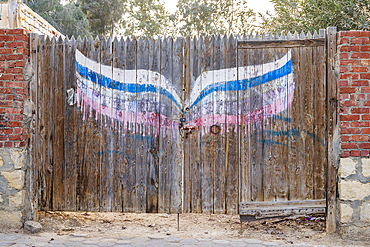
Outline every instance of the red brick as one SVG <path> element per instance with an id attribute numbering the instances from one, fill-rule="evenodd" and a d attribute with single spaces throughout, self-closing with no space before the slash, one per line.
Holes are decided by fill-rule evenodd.
<path id="1" fill-rule="evenodd" d="M 14 118 L 15 121 L 23 121 L 23 115 L 15 115 Z"/>
<path id="2" fill-rule="evenodd" d="M 22 35 L 17 35 L 16 38 L 17 41 L 26 41 L 26 43 L 29 39 L 28 36 Z"/>
<path id="3" fill-rule="evenodd" d="M 23 68 L 8 68 L 7 70 L 6 68 L 6 73 L 13 74 L 23 74 L 24 70 L 23 72 Z"/>
<path id="4" fill-rule="evenodd" d="M 5 47 L 5 42 L 0 42 L 0 47 Z"/>
<path id="5" fill-rule="evenodd" d="M 349 136 L 346 136 L 342 135 L 341 138 L 341 142 L 347 142 L 349 140 Z"/>
<path id="6" fill-rule="evenodd" d="M 341 130 L 341 134 L 360 134 L 360 130 L 357 128 L 342 128 Z"/>
<path id="7" fill-rule="evenodd" d="M 358 148 L 357 143 L 341 143 L 341 148 L 344 149 L 356 149 Z"/>
<path id="8" fill-rule="evenodd" d="M 352 86 L 369 86 L 369 81 L 367 80 L 355 80 L 357 81 L 352 81 Z"/>
<path id="9" fill-rule="evenodd" d="M 25 67 L 25 62 L 23 61 L 16 61 L 16 67 Z"/>
<path id="10" fill-rule="evenodd" d="M 359 79 L 359 75 L 357 74 L 341 74 L 340 77 L 340 79 L 346 79 L 350 78 L 355 79 Z"/>
<path id="11" fill-rule="evenodd" d="M 359 147 L 362 149 L 370 149 L 370 143 L 369 142 L 367 143 L 359 143 Z"/>
<path id="12" fill-rule="evenodd" d="M 7 32 L 7 34 L 18 34 L 27 35 L 27 31 L 24 29 L 8 29 Z"/>
<path id="13" fill-rule="evenodd" d="M 27 145 L 27 141 L 22 141 L 24 142 L 20 142 L 19 147 L 25 147 Z M 28 138 L 27 137 L 27 139 L 28 139 Z"/>
<path id="14" fill-rule="evenodd" d="M 370 58 L 370 54 L 368 53 L 353 53 L 351 56 L 351 58 L 360 58 L 358 59 L 366 58 Z"/>
<path id="15" fill-rule="evenodd" d="M 352 72 L 368 72 L 368 68 L 366 67 L 352 67 L 351 73 Z"/>
<path id="16" fill-rule="evenodd" d="M 360 31 L 359 36 L 360 37 L 370 37 L 370 32 L 368 31 Z"/>
<path id="17" fill-rule="evenodd" d="M 356 114 L 360 114 L 369 113 L 369 108 L 352 108 L 351 111 L 351 113 Z"/>
<path id="18" fill-rule="evenodd" d="M 7 48 L 1 48 L 0 50 L 0 54 L 13 54 L 13 49 Z"/>
<path id="19" fill-rule="evenodd" d="M 339 38 L 337 42 L 338 45 L 343 44 L 348 44 L 349 43 L 349 39 L 347 38 Z"/>
<path id="20" fill-rule="evenodd" d="M 22 127 L 22 122 L 20 121 L 12 121 L 9 123 L 10 127 Z"/>
<path id="21" fill-rule="evenodd" d="M 25 82 L 21 81 L 13 81 L 9 82 L 6 82 L 6 87 L 12 88 L 16 87 L 20 87 L 24 88 L 25 86 Z"/>
<path id="22" fill-rule="evenodd" d="M 370 60 L 361 60 L 361 65 L 366 66 L 370 66 Z"/>
<path id="23" fill-rule="evenodd" d="M 359 60 L 341 60 L 340 63 L 340 65 L 359 65 Z"/>
<path id="24" fill-rule="evenodd" d="M 349 151 L 342 151 L 341 154 L 342 159 L 343 158 L 351 156 L 350 155 Z"/>
<path id="25" fill-rule="evenodd" d="M 28 94 L 28 90 L 26 89 L 15 89 L 16 94 L 22 94 L 27 95 Z"/>
<path id="26" fill-rule="evenodd" d="M 4 147 L 8 147 L 9 148 L 13 147 L 13 143 L 11 142 L 5 142 L 4 145 Z"/>
<path id="27" fill-rule="evenodd" d="M 348 59 L 349 58 L 349 54 L 347 53 L 340 53 L 340 59 Z"/>
<path id="28" fill-rule="evenodd" d="M 370 79 L 370 73 L 362 73 L 361 75 L 360 73 L 360 78 L 363 79 Z"/>
<path id="29" fill-rule="evenodd" d="M 21 114 L 22 113 L 22 109 L 16 108 L 9 108 L 5 109 L 6 111 L 6 113 L 11 114 Z"/>
<path id="30" fill-rule="evenodd" d="M 362 115 L 361 119 L 364 120 L 370 120 L 370 115 Z"/>
<path id="31" fill-rule="evenodd" d="M 15 37 L 14 36 L 0 35 L 0 41 L 14 41 L 15 39 Z"/>
<path id="32" fill-rule="evenodd" d="M 5 55 L 0 55 L 0 61 L 4 61 L 5 59 Z"/>
<path id="33" fill-rule="evenodd" d="M 15 78 L 15 76 L 13 75 L 7 74 L 3 74 L 0 76 L 0 80 L 14 80 Z"/>
<path id="34" fill-rule="evenodd" d="M 362 52 L 366 52 L 370 51 L 370 46 L 361 46 L 361 50 Z"/>
<path id="35" fill-rule="evenodd" d="M 370 128 L 364 128 L 362 129 L 361 130 L 361 134 L 370 134 Z"/>
<path id="36" fill-rule="evenodd" d="M 346 100 L 348 101 L 343 101 L 339 102 L 339 106 L 348 106 L 346 107 L 353 106 L 357 106 L 358 104 L 358 102 L 356 101 Z"/>
<path id="37" fill-rule="evenodd" d="M 0 107 L 13 107 L 13 102 L 11 101 L 0 101 Z"/>
<path id="38" fill-rule="evenodd" d="M 8 64 L 8 68 L 14 68 L 16 63 L 15 61 L 9 61 Z"/>
<path id="39" fill-rule="evenodd" d="M 340 52 L 346 52 L 353 51 L 358 52 L 360 51 L 360 47 L 358 46 L 340 46 Z"/>
<path id="40" fill-rule="evenodd" d="M 368 156 L 369 155 L 369 151 L 365 150 L 362 150 L 361 152 L 361 156 L 364 157 Z"/>
<path id="41" fill-rule="evenodd" d="M 8 128 L 4 129 L 4 134 L 12 134 L 13 130 L 13 128 Z"/>
<path id="42" fill-rule="evenodd" d="M 5 33 L 5 29 L 0 29 L 0 35 L 4 35 Z"/>
<path id="43" fill-rule="evenodd" d="M 360 35 L 360 31 L 343 31 L 339 32 L 339 37 L 359 37 Z"/>
<path id="44" fill-rule="evenodd" d="M 21 141 L 25 139 L 23 135 L 10 135 L 9 138 L 9 140 L 16 141 Z"/>
<path id="45" fill-rule="evenodd" d="M 360 156 L 360 152 L 357 150 L 351 150 L 350 153 L 352 157 L 359 157 Z"/>
<path id="46" fill-rule="evenodd" d="M 363 141 L 367 141 L 369 140 L 369 136 L 367 135 L 354 135 L 350 137 L 350 141 L 360 142 Z"/>
<path id="47" fill-rule="evenodd" d="M 370 42 L 369 43 L 369 38 L 351 38 L 351 44 L 369 44 Z"/>
<path id="48" fill-rule="evenodd" d="M 348 68 L 346 67 L 341 66 L 340 69 L 340 73 L 343 73 L 348 72 Z"/>
<path id="49" fill-rule="evenodd" d="M 370 87 L 362 87 L 361 89 L 361 93 L 370 93 Z"/>
<path id="50" fill-rule="evenodd" d="M 370 101 L 366 101 L 362 104 L 364 104 L 364 106 L 370 106 Z"/>
<path id="51" fill-rule="evenodd" d="M 348 80 L 339 80 L 338 86 L 339 85 L 341 87 L 347 87 L 348 85 Z"/>
<path id="52" fill-rule="evenodd" d="M 15 80 L 22 81 L 24 81 L 24 75 L 18 74 L 15 75 Z"/>
<path id="53" fill-rule="evenodd" d="M 21 54 L 29 55 L 29 50 L 24 48 L 17 48 L 16 53 Z"/>
<path id="54" fill-rule="evenodd" d="M 348 114 L 349 113 L 349 109 L 347 108 L 340 107 L 342 108 L 338 108 L 338 113 L 341 114 Z"/>
<path id="55" fill-rule="evenodd" d="M 22 54 L 14 54 L 12 55 L 7 55 L 6 58 L 8 60 L 26 60 L 26 55 Z"/>
<path id="56" fill-rule="evenodd" d="M 27 48 L 27 43 L 22 41 L 20 42 L 7 42 L 6 46 L 9 48 Z"/>
<path id="57" fill-rule="evenodd" d="M 357 89 L 356 87 L 341 87 L 340 89 L 340 93 L 346 93 L 350 94 L 352 93 L 356 93 Z"/>

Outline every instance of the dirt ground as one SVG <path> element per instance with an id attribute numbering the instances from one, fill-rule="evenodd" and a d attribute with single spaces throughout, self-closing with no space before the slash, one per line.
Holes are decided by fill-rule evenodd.
<path id="1" fill-rule="evenodd" d="M 223 239 L 232 240 L 244 238 L 257 239 L 265 241 L 276 241 L 281 243 L 294 244 L 302 243 L 321 244 L 329 246 L 342 245 L 362 245 L 366 246 L 369 244 L 364 242 L 343 240 L 336 234 L 329 235 L 325 233 L 325 226 L 324 217 L 304 217 L 293 219 L 282 219 L 260 220 L 247 223 L 243 222 L 243 233 L 240 234 L 241 226 L 238 215 L 188 214 L 180 214 L 180 230 L 177 232 L 177 214 L 150 214 L 120 213 L 47 212 L 40 212 L 40 221 L 44 232 L 52 232 L 61 235 L 71 235 L 89 237 L 150 237 L 154 238 L 170 236 L 176 236 L 181 238 L 214 239 Z"/>

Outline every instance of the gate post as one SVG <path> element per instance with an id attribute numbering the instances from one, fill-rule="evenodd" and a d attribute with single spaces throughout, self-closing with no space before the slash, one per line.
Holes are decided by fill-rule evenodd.
<path id="1" fill-rule="evenodd" d="M 337 183 L 337 173 L 336 166 L 337 168 L 336 142 L 339 134 L 336 132 L 338 124 L 337 117 L 337 78 L 335 74 L 335 57 L 337 44 L 336 43 L 336 27 L 328 27 L 326 32 L 327 46 L 327 61 L 326 65 L 327 73 L 327 115 L 328 119 L 327 126 L 328 133 L 327 144 L 328 151 L 327 155 L 328 159 L 327 168 L 327 215 L 326 228 L 328 233 L 334 233 L 337 228 L 337 205 L 336 201 Z"/>

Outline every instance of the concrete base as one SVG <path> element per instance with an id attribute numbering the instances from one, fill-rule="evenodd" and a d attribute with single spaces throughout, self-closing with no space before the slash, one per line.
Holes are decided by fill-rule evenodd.
<path id="1" fill-rule="evenodd" d="M 22 228 L 23 226 L 22 219 L 22 215 L 21 211 L 15 211 L 11 212 L 7 211 L 0 211 L 0 231 L 7 230 L 5 231 L 14 230 L 18 230 Z"/>

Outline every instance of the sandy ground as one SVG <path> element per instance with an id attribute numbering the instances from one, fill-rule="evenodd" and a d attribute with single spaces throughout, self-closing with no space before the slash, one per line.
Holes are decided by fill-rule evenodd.
<path id="1" fill-rule="evenodd" d="M 180 230 L 177 232 L 177 215 L 165 214 L 108 213 L 58 212 L 40 212 L 40 221 L 44 232 L 56 233 L 60 235 L 71 235 L 89 237 L 148 237 L 157 238 L 169 236 L 176 236 L 182 238 L 210 239 L 221 239 L 230 240 L 246 238 L 247 239 L 258 239 L 264 241 L 276 241 L 280 243 L 294 244 L 303 243 L 320 244 L 330 246 L 358 245 L 369 246 L 366 242 L 342 240 L 338 234 L 327 235 L 325 231 L 325 223 L 323 217 L 305 217 L 294 219 L 281 219 L 261 220 L 247 223 L 243 223 L 243 233 L 241 234 L 241 226 L 238 215 L 180 214 Z"/>

